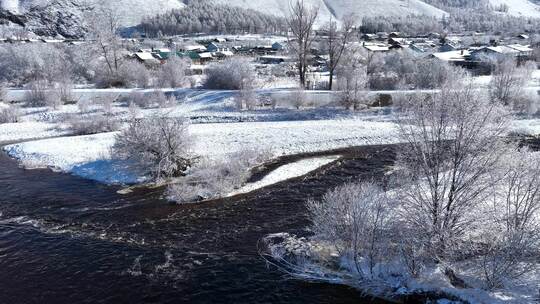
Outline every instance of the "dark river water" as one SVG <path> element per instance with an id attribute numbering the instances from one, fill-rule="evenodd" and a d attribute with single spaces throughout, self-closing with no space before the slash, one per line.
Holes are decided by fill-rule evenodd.
<path id="1" fill-rule="evenodd" d="M 126 195 L 116 194 L 118 188 L 106 186 L 72 176 L 43 170 L 26 171 L 18 168 L 17 163 L 0 152 L 0 303 L 375 303 L 355 290 L 341 286 L 305 282 L 288 277 L 266 264 L 257 252 L 257 242 L 268 233 L 288 232 L 300 235 L 309 235 L 305 204 L 307 198 L 318 198 L 328 189 L 348 181 L 381 177 L 385 166 L 392 164 L 393 154 L 390 147 L 370 147 L 340 151 L 346 155 L 343 160 L 307 177 L 285 182 L 244 196 L 204 203 L 187 205 L 171 205 L 161 198 L 162 194 L 159 190 L 142 190 Z"/>

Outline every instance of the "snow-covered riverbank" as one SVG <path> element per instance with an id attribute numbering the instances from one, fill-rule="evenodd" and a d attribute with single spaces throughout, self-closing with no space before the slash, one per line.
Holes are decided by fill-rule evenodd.
<path id="1" fill-rule="evenodd" d="M 190 126 L 190 131 L 197 139 L 193 151 L 196 155 L 216 159 L 243 150 L 255 150 L 268 151 L 275 157 L 310 152 L 316 152 L 361 145 L 392 143 L 396 142 L 394 124 L 387 122 L 377 122 L 352 119 L 350 120 L 334 120 L 238 123 L 222 124 L 195 124 Z M 106 183 L 131 183 L 140 181 L 143 177 L 128 173 L 110 156 L 110 149 L 114 143 L 115 132 L 86 136 L 64 137 L 34 141 L 6 146 L 5 149 L 10 156 L 16 158 L 25 166 L 29 168 L 52 168 L 86 178 Z"/>

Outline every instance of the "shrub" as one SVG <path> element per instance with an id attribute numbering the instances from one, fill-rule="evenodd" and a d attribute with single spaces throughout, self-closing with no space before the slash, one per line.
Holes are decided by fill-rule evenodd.
<path id="1" fill-rule="evenodd" d="M 326 193 L 320 201 L 309 201 L 308 206 L 313 223 L 312 230 L 320 240 L 329 241 L 342 256 L 351 260 L 352 271 L 361 277 L 374 277 L 374 267 L 385 255 L 389 242 L 384 233 L 391 227 L 392 211 L 390 201 L 383 190 L 375 184 L 369 182 L 358 184 L 346 184 Z M 363 272 L 367 267 L 369 274 Z"/>
<path id="2" fill-rule="evenodd" d="M 241 90 L 235 97 L 235 102 L 237 109 L 241 110 L 243 109 L 247 109 L 252 110 L 256 108 L 258 104 L 258 96 L 254 90 Z"/>
<path id="3" fill-rule="evenodd" d="M 5 105 L 1 103 L 0 104 L 0 124 L 5 123 L 14 123 L 19 121 L 20 117 L 20 113 L 19 108 L 13 105 Z"/>
<path id="4" fill-rule="evenodd" d="M 83 115 L 85 116 L 75 115 L 73 116 L 67 121 L 71 131 L 76 135 L 86 135 L 102 133 L 115 131 L 119 129 L 119 123 L 115 120 L 110 117 L 103 115 L 98 114 L 94 115 Z"/>
<path id="5" fill-rule="evenodd" d="M 301 89 L 296 89 L 290 93 L 288 98 L 289 98 L 290 105 L 297 109 L 299 109 L 305 106 L 307 102 L 307 97 L 305 91 Z"/>
<path id="6" fill-rule="evenodd" d="M 206 71 L 206 77 L 203 86 L 208 89 L 246 90 L 253 89 L 255 85 L 256 75 L 255 71 L 249 60 L 244 58 L 230 58 L 221 63 L 212 64 Z"/>
<path id="7" fill-rule="evenodd" d="M 5 101 L 7 101 L 7 89 L 4 87 L 0 85 L 0 102 Z"/>
<path id="8" fill-rule="evenodd" d="M 119 82 L 124 84 L 125 87 L 130 87 L 145 88 L 149 87 L 151 75 L 149 71 L 145 65 L 136 61 L 129 61 L 124 63 L 119 70 Z"/>
<path id="9" fill-rule="evenodd" d="M 57 85 L 54 89 L 53 92 L 55 98 L 58 99 L 61 104 L 75 104 L 77 103 L 77 99 L 73 92 L 73 85 L 70 80 L 66 80 L 59 83 Z"/>
<path id="10" fill-rule="evenodd" d="M 215 198 L 230 194 L 233 190 L 238 188 L 244 184 L 251 175 L 250 171 L 253 167 L 262 163 L 270 156 L 265 152 L 253 150 L 244 150 L 227 156 L 219 160 L 205 160 L 201 161 L 190 170 L 190 174 L 175 184 L 168 187 L 168 198 L 172 201 L 179 203 L 191 202 L 195 201 Z"/>
<path id="11" fill-rule="evenodd" d="M 60 99 L 56 98 L 55 94 L 52 94 L 53 92 L 49 90 L 49 85 L 47 81 L 41 80 L 32 81 L 28 86 L 24 96 L 24 99 L 27 105 L 37 107 L 49 106 L 55 108 L 61 104 Z"/>
<path id="12" fill-rule="evenodd" d="M 141 92 L 137 92 L 137 91 L 130 93 L 127 99 L 126 97 L 128 105 L 133 104 L 141 108 L 145 108 L 145 109 L 154 107 L 158 107 L 163 108 L 172 106 L 176 103 L 176 99 L 174 95 L 167 96 L 163 91 L 159 90 L 154 90 L 147 93 Z"/>
<path id="13" fill-rule="evenodd" d="M 193 139 L 188 130 L 189 123 L 184 118 L 172 118 L 164 116 L 155 116 L 145 119 L 131 121 L 127 129 L 124 130 L 115 137 L 116 141 L 112 149 L 115 156 L 122 159 L 129 160 L 132 167 L 138 171 L 141 170 L 149 174 L 156 179 L 160 179 L 166 177 L 176 177 L 184 175 L 187 169 L 192 165 L 194 158 L 190 152 L 191 147 L 193 143 Z"/>
<path id="14" fill-rule="evenodd" d="M 189 62 L 183 59 L 176 57 L 172 57 L 165 62 L 159 69 L 157 78 L 159 86 L 174 88 L 183 87 L 189 84 L 186 72 L 189 68 Z"/>

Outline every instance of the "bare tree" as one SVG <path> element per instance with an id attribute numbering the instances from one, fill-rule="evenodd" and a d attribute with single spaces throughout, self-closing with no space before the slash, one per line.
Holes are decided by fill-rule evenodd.
<path id="1" fill-rule="evenodd" d="M 329 84 L 328 89 L 333 90 L 333 83 L 335 72 L 350 41 L 353 36 L 354 23 L 356 18 L 353 14 L 351 14 L 344 17 L 341 24 L 341 28 L 338 28 L 338 24 L 335 20 L 331 19 L 325 27 L 328 36 L 327 37 L 325 43 L 326 50 L 329 56 L 328 62 L 329 76 Z"/>
<path id="2" fill-rule="evenodd" d="M 318 16 L 318 7 L 308 7 L 303 0 L 296 0 L 291 6 L 286 20 L 288 25 L 291 36 L 289 38 L 289 45 L 297 57 L 297 66 L 300 79 L 300 84 L 304 89 L 306 85 L 306 74 L 308 70 L 308 58 L 314 39 L 313 27 Z"/>
<path id="3" fill-rule="evenodd" d="M 154 116 L 149 118 L 140 120 L 133 120 L 128 127 L 116 136 L 116 140 L 112 150 L 114 156 L 123 159 L 129 160 L 135 170 L 145 172 L 157 179 L 169 177 L 175 177 L 184 175 L 186 171 L 192 164 L 194 160 L 190 150 L 192 146 L 193 139 L 189 132 L 188 128 L 189 124 L 185 119 L 179 118 L 171 118 L 164 116 Z"/>
<path id="4" fill-rule="evenodd" d="M 422 94 L 410 97 L 408 104 L 404 104 L 398 120 L 400 138 L 406 145 L 400 150 L 397 165 L 402 169 L 402 181 L 410 181 L 400 190 L 400 199 L 403 206 L 403 217 L 415 231 L 415 235 L 423 239 L 424 246 L 429 249 L 432 259 L 443 260 L 457 250 L 461 239 L 468 226 L 474 219 L 474 212 L 479 204 L 489 193 L 495 182 L 490 179 L 490 174 L 508 150 L 503 138 L 507 129 L 507 113 L 500 103 L 490 101 L 474 88 L 471 79 L 464 83 L 447 84 L 440 93 L 430 94 Z"/>
<path id="5" fill-rule="evenodd" d="M 494 63 L 492 79 L 490 83 L 490 90 L 491 98 L 506 105 L 512 105 L 515 100 L 522 97 L 524 93 L 524 89 L 530 80 L 532 75 L 532 71 L 531 67 L 527 65 L 520 68 L 513 57 L 506 57 Z"/>
<path id="6" fill-rule="evenodd" d="M 350 50 L 345 55 L 347 59 L 346 61 L 339 65 L 337 71 L 339 76 L 338 83 L 338 87 L 340 91 L 339 97 L 339 101 L 345 108 L 350 109 L 358 108 L 366 96 L 366 91 L 369 81 L 367 73 L 367 67 L 364 63 L 364 59 L 358 51 L 354 50 Z"/>
<path id="7" fill-rule="evenodd" d="M 485 247 L 485 253 L 482 258 L 482 265 L 485 280 L 489 288 L 501 288 L 505 280 L 518 278 L 524 274 L 533 270 L 534 252 L 538 251 L 540 244 L 540 159 L 533 152 L 525 151 L 515 152 L 508 155 L 501 167 L 501 172 L 500 190 L 496 192 L 495 204 L 491 205 L 491 210 L 485 213 L 491 218 L 485 222 L 488 226 L 485 230 L 480 241 Z"/>
<path id="8" fill-rule="evenodd" d="M 101 55 L 101 59 L 105 62 L 105 73 L 113 86 L 118 78 L 119 71 L 124 59 L 122 41 L 118 35 L 122 18 L 115 5 L 108 1 L 104 0 L 100 0 L 95 3 L 95 5 L 88 17 L 89 31 L 89 38 L 95 42 L 96 51 Z"/>

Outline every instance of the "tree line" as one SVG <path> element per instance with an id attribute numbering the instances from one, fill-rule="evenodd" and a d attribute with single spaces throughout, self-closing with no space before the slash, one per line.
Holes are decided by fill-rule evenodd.
<path id="1" fill-rule="evenodd" d="M 269 15 L 258 12 L 254 10 L 218 4 L 214 4 L 204 1 L 199 2 L 189 2 L 185 8 L 172 11 L 143 20 L 139 27 L 140 31 L 151 37 L 156 37 L 162 35 L 176 35 L 198 33 L 218 34 L 233 33 L 281 33 L 285 31 L 286 27 L 283 18 Z"/>

